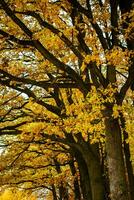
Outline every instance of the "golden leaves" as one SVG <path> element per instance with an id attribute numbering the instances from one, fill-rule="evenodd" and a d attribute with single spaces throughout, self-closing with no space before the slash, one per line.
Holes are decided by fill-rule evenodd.
<path id="1" fill-rule="evenodd" d="M 128 50 L 122 50 L 122 49 L 118 47 L 114 47 L 112 50 L 106 53 L 106 58 L 108 62 L 109 65 L 117 66 L 120 70 L 121 69 L 127 70 L 129 65 L 130 53 Z"/>
<path id="2" fill-rule="evenodd" d="M 26 199 L 32 200 L 36 200 L 36 196 L 33 194 L 29 192 L 17 189 L 18 188 L 14 188 L 12 189 L 8 189 L 4 190 L 2 194 L 0 195 L 0 199 L 3 200 L 28 200 Z"/>
<path id="3" fill-rule="evenodd" d="M 112 116 L 115 118 L 119 118 L 120 117 L 120 113 L 122 109 L 122 107 L 116 104 L 114 104 L 113 108 L 113 112 Z"/>
<path id="4" fill-rule="evenodd" d="M 79 132 L 81 132 L 84 139 L 88 141 L 88 137 L 92 138 L 91 141 L 95 136 L 96 138 L 100 137 L 100 132 L 103 132 L 104 127 L 103 123 L 101 119 L 102 119 L 101 109 L 102 109 L 101 101 L 98 101 L 99 98 L 96 93 L 92 93 L 92 91 L 85 100 L 82 98 L 78 98 L 76 102 L 70 105 L 66 105 L 66 112 L 68 116 L 67 118 L 63 120 L 63 126 L 66 132 L 73 134 L 74 138 L 76 139 L 75 135 Z"/>

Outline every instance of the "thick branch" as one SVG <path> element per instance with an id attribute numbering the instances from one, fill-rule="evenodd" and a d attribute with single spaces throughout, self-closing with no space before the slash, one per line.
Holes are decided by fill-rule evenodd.
<path id="1" fill-rule="evenodd" d="M 14 13 L 9 7 L 7 3 L 3 0 L 0 0 L 0 3 L 3 9 L 10 18 L 25 32 L 23 33 L 27 33 L 25 34 L 31 38 L 32 37 L 32 33 L 27 27 Z"/>
<path id="2" fill-rule="evenodd" d="M 58 35 L 59 38 L 66 44 L 79 59 L 83 59 L 83 57 L 80 53 L 75 47 L 71 41 L 63 34 L 65 33 L 63 33 L 51 24 L 50 24 L 42 19 L 40 15 L 37 13 L 33 11 L 27 11 L 23 12 L 15 12 L 18 13 L 26 15 L 29 15 L 35 18 L 36 18 L 36 19 L 39 23 L 40 25 L 48 29 L 54 33 L 54 34 Z"/>
<path id="3" fill-rule="evenodd" d="M 4 72 L 6 71 L 0 69 L 0 73 L 4 75 L 4 78 L 9 78 L 9 81 L 14 81 L 25 84 L 29 84 L 40 87 L 45 89 L 52 88 L 79 88 L 78 84 L 70 81 L 71 80 L 64 80 L 66 81 L 62 80 L 60 83 L 60 81 L 56 81 L 56 80 L 52 82 L 48 81 L 38 81 L 27 78 L 17 77 L 12 75 L 7 72 Z"/>
<path id="4" fill-rule="evenodd" d="M 61 116 L 61 111 L 58 107 L 48 104 L 41 100 L 37 98 L 37 97 L 29 88 L 25 87 L 26 88 L 21 88 L 20 86 L 10 85 L 10 82 L 7 80 L 2 80 L 1 83 L 3 85 L 5 85 L 16 90 L 26 94 L 27 95 L 29 96 L 27 97 L 31 97 L 35 100 L 34 101 L 43 106 L 48 110 L 51 112 L 52 112 L 59 116 L 60 114 Z"/>
<path id="5" fill-rule="evenodd" d="M 131 86 L 134 82 L 134 69 L 132 70 L 131 71 L 131 72 L 128 77 L 125 83 L 122 87 L 119 94 L 117 101 L 118 104 L 122 104 L 123 101 L 125 97 L 126 93 Z"/>
<path id="6" fill-rule="evenodd" d="M 86 9 L 83 7 L 81 5 L 77 0 L 69 0 L 67 1 L 71 3 L 73 7 L 77 7 L 79 11 L 80 12 L 84 14 L 86 16 L 87 16 L 90 21 L 90 22 L 92 25 L 92 26 L 96 32 L 97 35 L 104 50 L 108 49 L 108 45 L 103 35 L 103 33 L 101 29 L 97 23 L 95 22 L 94 21 L 91 9 L 92 8 L 88 6 L 88 9 Z"/>
<path id="7" fill-rule="evenodd" d="M 2 35 L 9 40 L 10 40 L 21 45 L 28 45 L 32 46 L 33 42 L 30 40 L 25 40 L 16 38 L 15 36 L 8 33 L 2 30 L 0 30 L 0 34 Z"/>

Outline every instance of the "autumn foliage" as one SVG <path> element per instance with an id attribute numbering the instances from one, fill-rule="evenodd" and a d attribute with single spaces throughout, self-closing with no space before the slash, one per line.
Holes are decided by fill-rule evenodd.
<path id="1" fill-rule="evenodd" d="M 134 60 L 133 56 L 134 42 L 134 13 L 132 1 L 125 2 L 121 0 L 71 0 L 0 0 L 0 42 L 1 46 L 0 53 L 0 91 L 1 95 L 0 104 L 0 148 L 0 174 L 1 200 L 13 199 L 18 200 L 34 200 L 38 199 L 57 200 L 134 200 L 134 119 Z"/>

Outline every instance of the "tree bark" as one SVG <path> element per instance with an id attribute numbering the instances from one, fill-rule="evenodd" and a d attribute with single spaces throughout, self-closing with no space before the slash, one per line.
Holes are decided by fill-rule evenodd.
<path id="1" fill-rule="evenodd" d="M 85 142 L 81 134 L 78 134 L 77 137 L 79 141 L 78 142 L 78 148 L 80 152 L 81 152 L 87 166 L 88 173 L 89 175 L 91 188 L 92 196 L 92 200 L 103 200 L 105 199 L 105 195 L 104 183 L 102 176 L 102 172 L 101 167 L 99 156 L 99 148 L 98 144 L 89 144 L 89 142 Z"/>
<path id="2" fill-rule="evenodd" d="M 91 189 L 90 180 L 88 171 L 87 166 L 84 159 L 83 158 L 81 152 L 76 151 L 78 150 L 75 151 L 74 149 L 75 154 L 74 154 L 77 161 L 80 175 L 80 185 L 83 198 L 83 200 L 92 200 L 92 196 Z"/>
<path id="3" fill-rule="evenodd" d="M 128 134 L 125 130 L 125 120 L 122 114 L 120 115 L 121 125 L 123 129 L 123 138 L 124 150 L 125 160 L 127 171 L 128 178 L 128 182 L 129 192 L 130 200 L 134 200 L 134 177 L 132 163 L 130 159 L 130 152 L 129 143 L 126 142 L 126 141 L 128 138 Z"/>
<path id="4" fill-rule="evenodd" d="M 79 184 L 78 177 L 76 176 L 74 180 L 74 197 L 75 199 L 73 200 L 81 200 L 81 196 Z M 74 161 L 73 158 L 69 164 L 72 175 L 75 176 L 76 174 L 76 169 L 74 163 Z"/>
<path id="5" fill-rule="evenodd" d="M 125 167 L 123 154 L 122 147 L 121 129 L 119 124 L 118 119 L 114 119 L 112 116 L 112 109 L 108 110 L 107 110 L 105 118 L 106 134 L 106 149 L 107 155 L 108 169 L 110 185 L 110 194 L 111 200 L 128 200 L 128 191 L 126 179 L 126 171 Z"/>
<path id="6" fill-rule="evenodd" d="M 108 170 L 106 158 L 106 153 L 105 144 L 102 144 L 100 141 L 99 145 L 100 147 L 100 151 L 101 163 L 102 173 L 104 181 L 105 194 L 105 198 L 106 200 L 110 200 L 109 193 L 110 195 L 109 181 L 108 174 Z"/>
<path id="7" fill-rule="evenodd" d="M 61 180 L 61 185 L 59 187 L 59 200 L 68 200 L 69 199 L 68 192 L 68 188 L 66 188 L 62 185 L 62 181 Z M 58 174 L 62 173 L 60 166 L 60 163 L 56 160 L 58 159 L 54 158 L 55 168 Z"/>
<path id="8" fill-rule="evenodd" d="M 56 192 L 56 189 L 53 183 L 52 188 L 53 200 L 58 200 Z"/>
<path id="9" fill-rule="evenodd" d="M 130 153 L 129 144 L 124 141 L 124 149 L 125 159 L 128 177 L 128 183 L 130 196 L 130 200 L 134 200 L 134 177 L 132 165 L 130 158 Z"/>
<path id="10" fill-rule="evenodd" d="M 86 148 L 87 143 L 84 150 L 83 148 L 83 151 L 84 157 L 87 164 L 89 174 L 90 178 L 91 185 L 92 197 L 93 200 L 103 200 L 105 199 L 104 188 L 104 182 L 103 182 L 101 166 L 99 160 L 99 158 L 92 153 L 93 155 L 89 155 L 92 154 L 88 152 L 91 151 L 91 149 L 87 149 L 88 145 Z M 94 149 L 98 150 L 97 144 L 93 144 L 95 145 L 92 145 L 92 149 Z"/>

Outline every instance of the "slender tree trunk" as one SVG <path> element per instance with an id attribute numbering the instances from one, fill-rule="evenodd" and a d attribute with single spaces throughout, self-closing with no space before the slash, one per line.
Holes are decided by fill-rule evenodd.
<path id="1" fill-rule="evenodd" d="M 124 131 L 123 132 L 123 136 L 124 152 L 126 165 L 128 177 L 128 183 L 130 196 L 130 200 L 134 200 L 134 177 L 132 165 L 130 158 L 130 150 L 129 145 L 126 141 L 128 138 L 128 134 L 125 130 L 125 120 L 122 114 L 120 115 L 121 123 L 122 127 Z"/>
<path id="2" fill-rule="evenodd" d="M 76 169 L 74 164 L 74 160 L 72 159 L 69 165 L 70 167 L 71 172 L 73 176 L 76 176 L 74 180 L 74 194 L 75 198 L 74 196 L 75 199 L 73 200 L 81 200 L 81 195 L 79 185 L 78 177 L 76 175 Z"/>
<path id="3" fill-rule="evenodd" d="M 68 190 L 63 187 L 64 186 L 59 186 L 59 200 L 68 200 L 69 198 L 68 194 Z"/>
<path id="4" fill-rule="evenodd" d="M 108 173 L 108 169 L 106 159 L 106 155 L 105 144 L 102 144 L 101 142 L 99 143 L 100 147 L 100 151 L 101 163 L 102 173 L 104 181 L 105 194 L 105 198 L 106 200 L 110 200 L 110 195 L 109 197 L 110 192 L 109 183 Z"/>
<path id="5" fill-rule="evenodd" d="M 84 159 L 83 158 L 81 154 L 81 152 L 75 151 L 75 157 L 77 161 L 80 175 L 80 185 L 83 198 L 83 200 L 92 200 L 92 196 L 91 189 L 90 180 L 88 171 L 87 166 Z"/>
<path id="6" fill-rule="evenodd" d="M 62 185 L 62 181 L 61 184 L 59 187 L 59 200 L 68 200 L 69 199 L 68 192 L 68 188 L 66 188 Z M 56 170 L 58 174 L 62 173 L 60 166 L 60 164 L 55 157 L 54 161 Z"/>
<path id="7" fill-rule="evenodd" d="M 129 145 L 124 139 L 124 149 L 125 159 L 127 171 L 128 177 L 128 183 L 130 196 L 130 200 L 134 200 L 134 177 L 132 165 L 130 158 L 130 152 Z"/>
<path id="8" fill-rule="evenodd" d="M 53 200 L 58 200 L 56 192 L 56 189 L 53 183 L 52 188 Z"/>
<path id="9" fill-rule="evenodd" d="M 111 115 L 112 112 L 109 110 L 107 110 L 107 114 L 105 117 L 106 135 L 106 147 L 107 157 L 108 167 L 110 186 L 110 194 L 111 200 L 128 200 L 128 191 L 126 179 L 126 173 L 123 154 L 122 149 L 122 142 L 120 125 L 119 124 L 118 119 L 114 119 Z"/>

